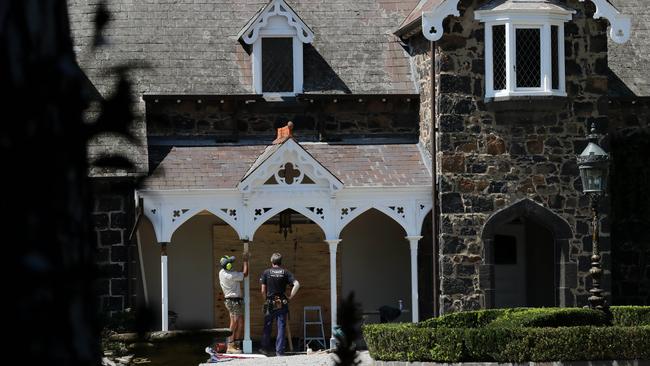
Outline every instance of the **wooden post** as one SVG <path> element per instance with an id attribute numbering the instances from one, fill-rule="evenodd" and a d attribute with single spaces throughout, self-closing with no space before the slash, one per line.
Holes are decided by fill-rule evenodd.
<path id="1" fill-rule="evenodd" d="M 249 276 L 245 277 L 244 282 L 244 300 L 245 308 L 244 329 L 243 352 L 247 354 L 252 354 L 252 343 L 250 331 L 250 300 L 251 302 L 250 293 L 250 261 L 249 263 Z M 246 241 L 243 241 L 244 251 L 249 252 L 249 248 L 250 242 Z"/>
<path id="2" fill-rule="evenodd" d="M 169 331 L 168 318 L 168 270 L 167 243 L 160 243 L 161 247 L 161 286 L 162 284 L 161 292 L 161 296 L 162 312 L 161 316 L 162 320 L 161 331 Z"/>
<path id="3" fill-rule="evenodd" d="M 405 238 L 409 241 L 410 247 L 411 257 L 411 277 L 412 309 L 412 322 L 416 324 L 419 320 L 419 312 L 418 279 L 418 265 L 417 261 L 418 247 L 418 243 L 422 236 L 408 236 Z"/>
<path id="4" fill-rule="evenodd" d="M 336 269 L 336 253 L 338 245 L 342 239 L 336 239 L 334 240 L 324 240 L 329 244 L 330 260 L 330 294 L 331 292 L 330 301 L 331 325 L 331 330 L 330 347 L 331 349 L 335 348 L 336 342 L 334 337 L 335 329 L 337 321 L 337 292 Z"/>

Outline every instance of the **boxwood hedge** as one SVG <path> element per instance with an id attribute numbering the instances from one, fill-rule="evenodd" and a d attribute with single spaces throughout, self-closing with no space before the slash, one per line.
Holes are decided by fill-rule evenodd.
<path id="1" fill-rule="evenodd" d="M 587 309 L 494 309 L 450 314 L 416 324 L 374 324 L 364 326 L 364 337 L 372 357 L 379 360 L 453 362 L 466 361 L 481 361 L 512 362 L 626 359 L 650 359 L 650 325 L 648 321 L 648 307 L 613 307 L 611 320 L 599 312 Z"/>

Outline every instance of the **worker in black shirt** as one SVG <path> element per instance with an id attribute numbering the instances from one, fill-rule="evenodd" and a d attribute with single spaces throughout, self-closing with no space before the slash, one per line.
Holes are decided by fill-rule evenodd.
<path id="1" fill-rule="evenodd" d="M 281 267 L 282 257 L 280 253 L 274 253 L 271 257 L 271 261 L 272 267 L 264 271 L 260 279 L 261 287 L 261 292 L 264 299 L 264 326 L 262 342 L 262 350 L 265 354 L 269 348 L 270 344 L 271 327 L 274 319 L 277 321 L 277 336 L 275 348 L 276 355 L 280 356 L 284 354 L 285 344 L 285 334 L 286 318 L 288 311 L 288 300 L 292 299 L 298 291 L 299 287 L 299 283 L 294 277 L 292 273 Z M 293 286 L 290 294 L 287 298 L 285 292 L 287 286 Z"/>

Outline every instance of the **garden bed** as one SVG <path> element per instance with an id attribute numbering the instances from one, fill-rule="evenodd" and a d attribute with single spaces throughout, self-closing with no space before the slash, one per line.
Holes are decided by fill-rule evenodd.
<path id="1" fill-rule="evenodd" d="M 524 309 L 497 309 L 455 313 L 413 324 L 376 324 L 364 326 L 363 332 L 371 357 L 376 360 L 397 361 L 465 362 L 470 361 L 499 362 L 619 360 L 650 360 L 650 307 L 611 307 L 611 316 L 606 316 L 602 312 L 588 309 L 566 308 Z"/>

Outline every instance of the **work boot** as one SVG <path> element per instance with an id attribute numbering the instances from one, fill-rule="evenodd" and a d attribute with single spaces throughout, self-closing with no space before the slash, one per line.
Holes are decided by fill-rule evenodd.
<path id="1" fill-rule="evenodd" d="M 229 343 L 227 347 L 226 353 L 230 354 L 234 354 L 241 353 L 241 351 L 240 351 L 236 348 L 234 343 Z"/>
<path id="2" fill-rule="evenodd" d="M 238 348 L 236 344 L 237 343 L 233 341 L 233 342 L 228 344 L 227 353 L 234 354 L 240 354 L 242 353 L 241 349 Z"/>

